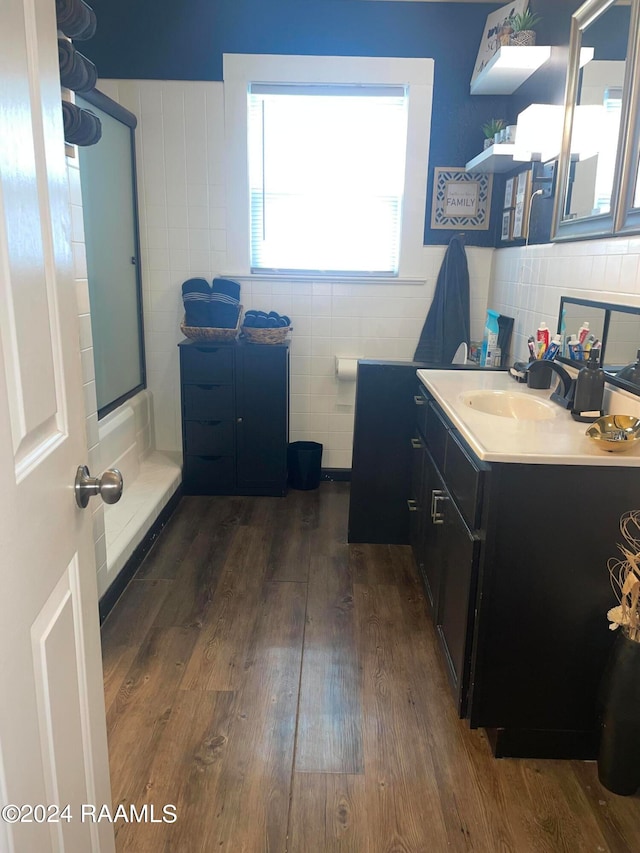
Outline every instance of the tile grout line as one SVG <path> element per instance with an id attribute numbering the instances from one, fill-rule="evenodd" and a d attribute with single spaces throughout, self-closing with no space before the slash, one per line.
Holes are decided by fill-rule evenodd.
<path id="1" fill-rule="evenodd" d="M 289 849 L 293 792 L 294 777 L 296 770 L 297 747 L 299 728 L 299 716 L 301 700 L 301 694 L 305 647 L 307 620 L 309 597 L 309 587 L 311 555 L 311 550 L 308 557 L 307 589 L 306 592 L 302 642 L 298 687 L 298 694 L 296 708 L 296 715 L 292 762 L 290 778 L 289 795 L 284 853 L 288 853 Z"/>

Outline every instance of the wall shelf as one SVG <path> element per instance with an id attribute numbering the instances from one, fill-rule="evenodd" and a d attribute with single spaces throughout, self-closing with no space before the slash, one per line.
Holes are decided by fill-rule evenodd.
<path id="1" fill-rule="evenodd" d="M 511 143 L 502 143 L 498 144 L 494 144 L 483 151 L 471 160 L 465 164 L 466 172 L 492 173 L 496 173 L 508 171 L 516 167 L 517 163 L 513 161 L 513 153 L 515 145 Z"/>
<path id="2" fill-rule="evenodd" d="M 551 46 L 501 46 L 470 85 L 470 94 L 475 95 L 481 94 L 504 95 L 511 94 L 551 57 Z"/>

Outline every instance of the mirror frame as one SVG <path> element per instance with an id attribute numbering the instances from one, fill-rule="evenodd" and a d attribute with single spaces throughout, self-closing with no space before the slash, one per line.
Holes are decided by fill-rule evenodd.
<path id="1" fill-rule="evenodd" d="M 623 230 L 627 233 L 640 231 L 640 209 L 634 222 L 628 221 L 627 212 L 628 199 L 633 197 L 634 184 L 631 180 L 631 174 L 638 171 L 638 141 L 640 134 L 638 123 L 638 86 L 636 65 L 640 40 L 638 29 L 640 0 L 630 0 L 631 17 L 622 98 L 620 125 L 610 209 L 609 213 L 575 219 L 563 219 L 563 213 L 569 186 L 571 163 L 570 146 L 573 121 L 580 77 L 580 50 L 584 31 L 611 7 L 615 5 L 616 0 L 588 0 L 572 15 L 567 77 L 565 92 L 564 118 L 561 151 L 557 166 L 557 177 L 554 203 L 551 239 L 555 241 L 587 239 L 598 237 L 610 236 Z"/>
<path id="2" fill-rule="evenodd" d="M 625 74 L 625 84 L 628 88 L 627 125 L 625 129 L 625 145 L 622 158 L 622 186 L 620 203 L 618 207 L 614 229 L 614 233 L 640 233 L 640 208 L 633 207 L 636 186 L 640 178 L 640 22 L 640 1 L 632 0 L 630 27 L 630 35 L 627 50 L 629 66 L 632 70 L 628 82 Z"/>
<path id="3" fill-rule="evenodd" d="M 586 298 L 566 296 L 562 295 L 560 301 L 557 328 L 559 334 L 561 329 L 563 308 L 565 304 L 581 305 L 585 307 L 602 309 L 605 313 L 602 338 L 601 361 L 605 361 L 606 355 L 607 340 L 610 324 L 611 314 L 615 312 L 640 315 L 640 306 L 636 306 L 590 300 Z M 640 397 L 640 386 L 617 378 L 616 374 L 609 372 L 603 367 L 607 383 L 625 390 Z M 562 356 L 557 356 L 556 360 L 564 364 L 578 369 L 586 363 L 586 361 L 581 362 Z M 637 347 L 640 349 L 640 340 Z"/>

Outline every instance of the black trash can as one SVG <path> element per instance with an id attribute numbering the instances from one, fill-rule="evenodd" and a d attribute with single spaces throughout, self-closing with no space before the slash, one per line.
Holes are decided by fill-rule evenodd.
<path id="1" fill-rule="evenodd" d="M 321 475 L 321 463 L 323 444 L 310 441 L 298 441 L 288 444 L 288 482 L 292 488 L 300 490 L 310 490 L 318 488 Z"/>

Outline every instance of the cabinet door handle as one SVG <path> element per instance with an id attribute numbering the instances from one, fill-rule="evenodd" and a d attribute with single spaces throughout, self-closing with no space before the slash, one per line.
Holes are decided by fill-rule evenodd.
<path id="1" fill-rule="evenodd" d="M 412 438 L 411 441 L 411 445 L 413 449 L 421 450 L 424 447 L 420 438 Z"/>
<path id="2" fill-rule="evenodd" d="M 238 417 L 237 419 L 237 423 L 240 424 L 243 422 L 243 418 L 242 417 Z"/>
<path id="3" fill-rule="evenodd" d="M 449 500 L 448 495 L 442 490 L 432 490 L 431 511 L 431 518 L 434 525 L 439 524 L 444 524 L 444 515 L 443 511 L 438 509 L 439 502 L 445 502 Z"/>
<path id="4" fill-rule="evenodd" d="M 425 398 L 420 395 L 414 395 L 414 401 L 416 406 L 421 406 L 425 405 Z"/>
<path id="5" fill-rule="evenodd" d="M 418 510 L 417 502 L 415 500 L 409 499 L 408 498 L 407 503 L 407 504 L 409 512 L 417 512 Z"/>

